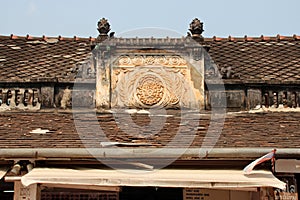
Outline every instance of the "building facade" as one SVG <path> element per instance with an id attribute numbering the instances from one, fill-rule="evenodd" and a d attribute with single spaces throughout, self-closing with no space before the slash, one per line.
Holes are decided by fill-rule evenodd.
<path id="1" fill-rule="evenodd" d="M 196 18 L 191 22 L 188 36 L 180 38 L 123 38 L 115 37 L 107 20 L 103 18 L 98 23 L 99 36 L 95 38 L 58 38 L 40 37 L 0 36 L 0 137 L 1 172 L 0 195 L 1 199 L 119 199 L 229 199 L 298 199 L 299 163 L 299 104 L 300 36 L 284 37 L 279 35 L 275 37 L 203 38 L 203 23 Z M 245 174 L 242 169 L 252 161 L 273 150 L 277 150 L 274 158 L 257 166 L 251 174 Z"/>

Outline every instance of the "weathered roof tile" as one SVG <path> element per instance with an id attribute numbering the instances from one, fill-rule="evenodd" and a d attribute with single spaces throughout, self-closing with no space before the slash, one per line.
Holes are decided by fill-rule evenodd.
<path id="1" fill-rule="evenodd" d="M 95 130 L 100 127 L 108 140 L 114 142 L 138 142 L 147 143 L 153 147 L 163 147 L 171 142 L 175 136 L 181 138 L 192 137 L 191 132 L 196 135 L 190 147 L 201 147 L 203 140 L 207 133 L 209 127 L 211 131 L 220 131 L 214 127 L 210 127 L 211 119 L 210 114 L 203 114 L 200 119 L 189 118 L 188 124 L 181 124 L 181 118 L 176 116 L 176 111 L 168 111 L 170 115 L 164 119 L 166 121 L 161 129 L 157 132 L 156 127 L 150 127 L 143 135 L 139 134 L 139 127 L 126 126 L 127 115 L 118 115 L 118 118 L 111 114 L 101 114 L 91 120 L 90 115 L 80 115 L 80 124 L 75 125 L 73 114 L 51 113 L 0 113 L 0 148 L 75 148 L 96 147 L 101 148 L 100 142 L 104 141 L 102 136 Z M 216 148 L 253 147 L 288 148 L 300 148 L 300 126 L 299 128 L 300 113 L 294 112 L 282 113 L 252 114 L 248 113 L 242 114 L 229 114 L 225 119 L 224 128 L 221 130 L 220 135 L 215 146 Z M 132 121 L 142 127 L 149 125 L 149 119 L 148 115 L 135 115 L 130 116 Z M 38 128 L 50 130 L 52 134 L 32 134 L 31 131 Z M 172 143 L 171 147 L 182 147 L 181 141 L 175 142 Z M 87 122 L 93 122 L 92 125 L 85 126 Z M 196 122 L 199 126 L 194 126 Z M 161 116 L 157 117 L 161 120 Z M 215 123 L 220 123 L 216 120 Z"/>
<path id="2" fill-rule="evenodd" d="M 31 77 L 42 77 L 49 76 L 48 72 L 51 72 L 50 76 L 53 78 L 57 78 L 69 80 L 73 77 L 65 77 L 61 75 L 61 72 L 69 71 L 73 68 L 75 63 L 72 59 L 76 59 L 79 61 L 85 61 L 90 55 L 89 39 L 77 39 L 76 41 L 70 40 L 64 40 L 56 38 L 48 38 L 44 36 L 43 38 L 34 38 L 29 36 L 23 37 L 18 37 L 13 35 L 10 37 L 0 36 L 0 53 L 1 57 L 0 74 L 0 81 L 21 81 L 30 80 Z M 16 69 L 19 73 L 15 73 Z M 76 53 L 80 51 L 80 54 Z"/>
<path id="3" fill-rule="evenodd" d="M 290 81 L 299 80 L 300 69 L 298 65 L 300 65 L 300 45 L 299 40 L 300 36 L 294 35 L 290 37 L 278 35 L 274 37 L 263 36 L 255 38 L 246 36 L 243 38 L 233 38 L 235 37 L 205 39 L 204 44 L 210 46 L 209 54 L 220 69 L 225 66 L 230 66 L 236 79 L 244 81 L 274 79 L 281 81 L 289 80 Z M 28 35 L 26 37 L 12 36 L 0 36 L 0 81 L 21 81 L 30 80 L 31 76 L 43 77 L 48 76 L 63 81 L 72 81 L 74 74 L 70 73 L 66 75 L 68 71 L 72 71 L 72 69 L 76 63 L 84 62 L 90 55 L 91 47 L 91 42 L 96 40 L 93 38 L 64 38 L 60 36 L 56 38 L 52 38 L 44 36 L 41 38 L 32 37 Z M 153 41 L 158 39 L 152 38 L 147 40 Z M 182 39 L 172 40 L 182 42 Z M 15 74 L 16 70 L 22 73 Z M 29 71 L 24 69 L 31 69 Z"/>

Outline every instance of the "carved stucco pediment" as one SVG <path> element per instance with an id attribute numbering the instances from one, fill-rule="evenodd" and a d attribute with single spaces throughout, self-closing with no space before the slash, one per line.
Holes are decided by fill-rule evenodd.
<path id="1" fill-rule="evenodd" d="M 130 55 L 132 56 L 122 55 L 114 62 L 114 67 L 112 68 L 111 87 L 111 107 L 143 108 L 162 107 L 168 108 L 199 107 L 200 102 L 203 101 L 203 93 L 194 87 L 194 85 L 191 74 L 192 70 L 185 59 L 177 55 Z M 197 81 L 201 82 L 201 76 L 197 76 L 200 77 Z"/>
<path id="2" fill-rule="evenodd" d="M 96 104 L 97 108 L 149 108 L 157 107 L 166 108 L 204 108 L 204 65 L 203 48 L 195 44 L 183 44 L 180 46 L 163 42 L 158 48 L 151 47 L 147 45 L 137 45 L 132 46 L 132 41 L 127 44 L 120 43 L 116 44 L 108 41 L 108 43 L 102 44 L 97 47 L 93 55 L 97 58 L 96 63 L 97 68 L 96 83 Z"/>
<path id="3" fill-rule="evenodd" d="M 193 99 L 191 95 L 194 95 L 185 93 L 190 90 L 190 85 L 186 80 L 185 73 L 186 69 L 180 69 L 182 70 L 167 68 L 162 66 L 154 65 L 147 65 L 149 66 L 137 67 L 130 69 L 132 70 L 120 69 L 116 70 L 113 74 L 112 85 L 112 107 L 126 107 L 145 108 L 149 108 L 155 106 L 167 107 L 171 107 L 188 106 L 190 99 Z"/>

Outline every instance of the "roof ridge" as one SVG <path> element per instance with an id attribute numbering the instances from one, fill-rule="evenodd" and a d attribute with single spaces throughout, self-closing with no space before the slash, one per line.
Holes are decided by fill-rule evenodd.
<path id="1" fill-rule="evenodd" d="M 76 36 L 72 37 L 64 37 L 60 35 L 58 36 L 46 36 L 44 35 L 40 37 L 38 36 L 32 36 L 28 34 L 25 36 L 21 36 L 12 34 L 8 36 L 2 35 L 0 35 L 0 39 L 13 39 L 11 40 L 17 39 L 34 40 L 41 40 L 54 39 L 58 39 L 59 41 L 63 40 L 84 41 L 95 41 L 96 39 L 97 38 L 89 37 L 80 37 Z"/>
<path id="2" fill-rule="evenodd" d="M 227 37 L 221 37 L 213 36 L 212 38 L 208 37 L 204 37 L 204 41 L 285 41 L 300 40 L 300 35 L 293 34 L 292 36 L 286 36 L 278 34 L 275 36 L 267 36 L 263 35 L 254 37 L 245 35 L 244 37 L 235 37 L 230 35 Z M 97 38 L 91 36 L 89 37 L 80 37 L 76 36 L 72 37 L 64 37 L 60 35 L 56 36 L 46 36 L 44 35 L 40 37 L 36 36 L 32 36 L 28 34 L 26 36 L 22 36 L 11 34 L 10 36 L 0 35 L 0 39 L 15 39 L 36 40 L 44 40 L 44 41 L 48 39 L 56 39 L 60 41 L 64 40 L 69 41 L 96 41 Z M 129 38 L 126 38 L 119 37 L 117 38 L 127 39 Z M 168 38 L 172 39 L 170 37 L 166 37 L 164 38 Z M 141 38 L 137 37 L 136 38 L 142 39 L 144 38 Z M 154 37 L 150 37 L 148 38 L 153 38 Z M 147 39 L 147 38 L 145 38 L 143 39 Z"/>
<path id="3" fill-rule="evenodd" d="M 263 35 L 254 37 L 250 36 L 250 37 L 246 35 L 243 37 L 234 37 L 230 35 L 227 37 L 220 37 L 214 36 L 211 38 L 204 38 L 206 42 L 207 41 L 282 41 L 300 40 L 300 35 L 293 34 L 292 36 L 285 36 L 278 34 L 275 36 L 267 36 Z"/>

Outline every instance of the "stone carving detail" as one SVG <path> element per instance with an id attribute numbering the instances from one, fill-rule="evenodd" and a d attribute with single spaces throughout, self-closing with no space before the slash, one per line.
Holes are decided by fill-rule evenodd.
<path id="1" fill-rule="evenodd" d="M 199 36 L 204 32 L 203 25 L 203 23 L 197 18 L 195 18 L 190 24 L 190 29 L 189 29 L 192 34 L 192 36 L 198 35 Z"/>
<path id="2" fill-rule="evenodd" d="M 165 68 L 167 67 L 149 65 L 147 66 L 125 69 L 115 69 L 113 73 L 112 86 L 112 107 L 122 107 L 147 108 L 160 106 L 161 107 L 172 107 L 187 106 L 195 99 L 194 95 L 191 91 L 191 85 L 186 80 L 185 74 L 187 69 L 183 69 Z"/>
<path id="3" fill-rule="evenodd" d="M 103 18 L 99 20 L 98 24 L 98 28 L 97 28 L 101 36 L 102 35 L 107 35 L 110 30 L 111 30 L 110 28 L 110 24 L 109 24 L 107 19 Z"/>
<path id="4" fill-rule="evenodd" d="M 157 76 L 150 74 L 151 75 L 146 75 L 140 79 L 137 83 L 136 96 L 137 98 L 143 105 L 152 106 L 159 103 L 163 98 L 165 92 L 164 91 L 165 88 L 163 83 L 162 82 Z"/>
<path id="5" fill-rule="evenodd" d="M 133 56 L 121 56 L 118 60 L 117 65 L 122 67 L 123 66 L 132 67 L 136 66 L 149 65 L 158 65 L 170 67 L 186 66 L 187 64 L 186 60 L 176 55 L 169 56 L 165 56 L 157 55 L 158 56 L 152 55 L 143 56 L 141 55 L 137 55 Z"/>

